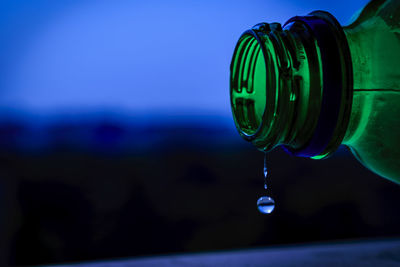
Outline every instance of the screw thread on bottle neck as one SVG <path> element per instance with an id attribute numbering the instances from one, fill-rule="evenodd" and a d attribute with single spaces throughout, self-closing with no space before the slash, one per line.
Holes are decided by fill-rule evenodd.
<path id="1" fill-rule="evenodd" d="M 234 54 L 231 66 L 231 103 L 236 126 L 244 139 L 250 141 L 261 150 L 267 151 L 279 145 L 283 145 L 288 152 L 300 156 L 310 157 L 325 154 L 327 149 L 334 150 L 341 141 L 341 133 L 351 107 L 351 86 L 349 82 L 351 71 L 351 63 L 347 45 L 340 35 L 335 33 L 336 29 L 326 21 L 316 16 L 295 17 L 288 21 L 283 29 L 279 23 L 260 23 L 244 33 L 240 38 Z M 317 14 L 325 15 L 324 11 Z"/>

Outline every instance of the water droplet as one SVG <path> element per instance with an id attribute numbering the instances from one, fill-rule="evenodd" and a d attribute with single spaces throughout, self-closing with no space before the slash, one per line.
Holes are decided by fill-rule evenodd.
<path id="1" fill-rule="evenodd" d="M 260 197 L 257 202 L 257 206 L 259 211 L 264 214 L 271 214 L 275 207 L 275 203 L 273 199 L 271 197 L 267 196 L 262 196 L 264 197 Z M 266 189 L 266 191 L 268 187 L 267 184 L 267 178 L 268 174 L 267 165 L 267 155 L 265 152 L 264 161 L 264 166 L 263 170 L 264 176 L 264 189 Z"/>
<path id="2" fill-rule="evenodd" d="M 257 202 L 257 206 L 259 211 L 264 214 L 269 214 L 274 210 L 275 206 L 275 202 L 271 197 L 267 196 L 262 196 L 264 197 L 260 197 Z"/>
<path id="3" fill-rule="evenodd" d="M 267 166 L 267 155 L 265 152 L 264 161 L 264 167 L 263 171 L 264 175 L 264 189 L 267 189 L 268 188 L 267 183 L 267 177 L 268 173 Z"/>

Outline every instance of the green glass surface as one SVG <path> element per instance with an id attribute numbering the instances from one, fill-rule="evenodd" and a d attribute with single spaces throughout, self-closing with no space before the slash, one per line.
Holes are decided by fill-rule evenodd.
<path id="1" fill-rule="evenodd" d="M 353 105 L 350 122 L 343 143 L 349 146 L 356 157 L 368 168 L 380 175 L 393 181 L 400 182 L 400 60 L 400 1 L 391 0 L 389 1 L 374 1 L 365 7 L 356 21 L 344 28 L 352 57 L 354 77 L 354 88 Z"/>
<path id="2" fill-rule="evenodd" d="M 291 23 L 282 30 L 279 24 L 274 23 L 254 27 L 253 32 L 247 31 L 239 40 L 231 63 L 231 105 L 236 127 L 243 138 L 252 142 L 261 151 L 268 151 L 280 145 L 293 149 L 304 147 L 313 135 L 320 114 L 323 79 L 322 66 L 327 63 L 322 61 L 318 43 L 308 29 L 299 23 Z M 343 73 L 352 73 L 353 84 L 344 74 L 339 78 L 344 86 L 338 121 L 331 140 L 323 152 L 311 158 L 316 159 L 325 158 L 334 152 L 341 143 L 348 146 L 358 160 L 375 173 L 400 184 L 400 5 L 400 0 L 376 0 L 370 2 L 350 25 L 343 28 L 344 34 L 335 36 L 338 45 L 344 43 L 349 46 L 350 56 L 343 55 L 348 63 L 342 65 Z M 260 43 L 265 46 L 265 50 L 260 49 Z M 353 72 L 345 72 L 352 68 Z"/>
<path id="3" fill-rule="evenodd" d="M 265 60 L 258 43 L 255 39 L 250 36 L 244 36 L 242 37 L 237 51 L 242 55 L 236 58 L 239 62 L 234 64 L 233 72 L 236 73 L 234 85 L 232 89 L 232 100 L 233 106 L 237 112 L 238 122 L 244 133 L 249 134 L 254 134 L 260 125 L 265 108 L 266 100 L 266 67 Z"/>

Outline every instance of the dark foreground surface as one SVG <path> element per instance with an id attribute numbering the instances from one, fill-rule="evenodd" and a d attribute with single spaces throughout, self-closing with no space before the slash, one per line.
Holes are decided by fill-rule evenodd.
<path id="1" fill-rule="evenodd" d="M 359 242 L 333 243 L 307 245 L 301 246 L 276 247 L 270 248 L 209 253 L 187 254 L 138 258 L 134 259 L 129 259 L 65 265 L 54 265 L 52 266 L 99 267 L 162 266 L 265 266 L 400 266 L 400 239 L 395 240 L 386 240 Z"/>
<path id="2" fill-rule="evenodd" d="M 0 127 L 0 266 L 26 266 L 101 261 L 112 259 L 147 257 L 215 251 L 227 251 L 296 244 L 342 240 L 382 239 L 400 237 L 399 218 L 400 186 L 377 176 L 365 168 L 345 149 L 341 148 L 331 158 L 318 161 L 293 157 L 278 149 L 268 153 L 269 192 L 264 189 L 263 154 L 240 138 L 229 120 L 204 119 L 176 120 L 166 117 L 150 120 L 136 118 L 134 122 L 119 117 L 112 119 L 93 118 L 84 122 L 80 116 L 72 120 L 62 119 L 42 122 L 34 118 L 17 126 Z M 252 259 L 251 265 L 268 261 L 283 263 L 307 262 L 314 250 L 294 249 L 238 252 L 192 256 L 178 256 L 178 262 L 197 262 L 219 266 L 229 265 L 233 262 L 241 265 Z M 263 215 L 258 212 L 256 204 L 258 197 L 269 194 L 276 202 L 273 214 Z M 346 253 L 342 258 L 335 256 L 332 260 L 360 259 L 358 252 L 368 249 L 356 249 L 350 258 Z M 368 255 L 375 259 L 375 245 L 370 245 Z M 176 257 L 165 259 L 174 263 Z M 163 259 L 149 258 L 150 262 Z M 331 254 L 320 259 L 326 261 Z M 230 261 L 224 265 L 218 261 Z"/>

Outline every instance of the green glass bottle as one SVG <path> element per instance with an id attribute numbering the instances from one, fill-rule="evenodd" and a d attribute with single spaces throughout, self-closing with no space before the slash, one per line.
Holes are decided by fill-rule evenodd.
<path id="1" fill-rule="evenodd" d="M 342 144 L 348 146 L 357 159 L 373 172 L 400 184 L 400 0 L 376 0 L 369 3 L 359 14 L 357 19 L 348 26 L 342 28 L 333 15 L 323 11 L 315 11 L 306 16 L 298 16 L 290 19 L 282 26 L 278 23 L 261 23 L 244 32 L 237 43 L 231 63 L 230 92 L 232 112 L 236 126 L 240 134 L 245 140 L 250 141 L 260 150 L 267 151 L 281 145 L 288 153 L 298 156 L 321 159 L 330 155 Z"/>

